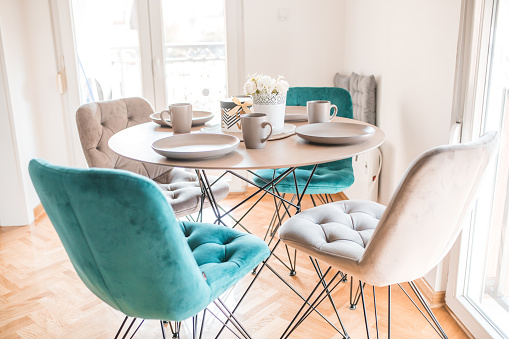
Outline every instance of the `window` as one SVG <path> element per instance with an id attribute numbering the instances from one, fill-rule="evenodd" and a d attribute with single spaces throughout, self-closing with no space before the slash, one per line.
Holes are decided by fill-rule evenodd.
<path id="1" fill-rule="evenodd" d="M 447 292 L 447 301 L 448 305 L 475 337 L 496 337 L 509 338 L 509 271 L 509 235 L 508 231 L 509 205 L 509 159 L 507 155 L 509 151 L 509 29 L 509 0 L 493 0 L 482 4 L 484 10 L 478 11 L 477 25 L 473 24 L 474 31 L 479 28 L 481 44 L 473 48 L 479 55 L 478 59 L 473 58 L 473 65 L 477 64 L 475 72 L 478 76 L 472 95 L 477 103 L 469 116 L 465 113 L 464 135 L 472 135 L 472 139 L 485 132 L 493 130 L 499 131 L 499 156 L 490 164 L 486 179 L 480 191 L 470 224 L 466 226 L 461 239 L 461 246 L 458 247 L 456 259 L 451 261 L 450 281 Z M 486 15 L 483 21 L 482 14 Z"/>
<path id="2" fill-rule="evenodd" d="M 134 96 L 142 96 L 148 98 L 159 110 L 174 102 L 191 102 L 196 110 L 218 111 L 220 100 L 226 97 L 227 80 L 225 6 L 223 0 L 191 0 L 187 1 L 171 0 L 144 1 L 130 0 L 71 0 L 71 7 L 79 77 L 80 103 Z"/>

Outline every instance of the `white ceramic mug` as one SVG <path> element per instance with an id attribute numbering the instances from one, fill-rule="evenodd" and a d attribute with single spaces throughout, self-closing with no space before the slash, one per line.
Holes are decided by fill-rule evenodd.
<path id="1" fill-rule="evenodd" d="M 330 103 L 330 101 L 322 100 L 317 100 L 313 101 L 307 101 L 307 105 L 308 123 L 319 123 L 328 122 L 332 120 L 338 113 L 338 109 L 336 105 Z M 334 109 L 334 113 L 331 116 L 330 111 L 331 107 Z"/>
<path id="2" fill-rule="evenodd" d="M 267 120 L 267 115 L 262 113 L 250 113 L 241 115 L 241 120 L 243 140 L 247 149 L 256 149 L 263 148 L 265 144 L 271 135 L 273 131 L 272 126 Z M 263 136 L 266 134 L 265 129 L 266 126 L 270 127 L 269 135 Z"/>
<path id="3" fill-rule="evenodd" d="M 190 103 L 177 103 L 170 105 L 168 110 L 163 110 L 160 116 L 162 121 L 173 129 L 174 133 L 190 133 L 192 124 L 192 119 L 193 115 L 192 106 Z M 167 120 L 167 114 L 170 120 Z"/>

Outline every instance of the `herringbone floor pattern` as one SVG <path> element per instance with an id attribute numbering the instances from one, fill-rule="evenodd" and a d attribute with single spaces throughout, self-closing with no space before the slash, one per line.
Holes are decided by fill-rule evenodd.
<path id="1" fill-rule="evenodd" d="M 88 291 L 75 272 L 48 218 L 44 216 L 39 222 L 27 227 L 0 227 L 0 338 L 113 338 L 121 323 L 124 316 L 101 301 Z M 301 300 L 269 271 L 265 269 L 237 313 L 247 329 L 254 338 L 279 338 L 301 304 Z M 393 338 L 439 338 L 433 330 L 414 308 L 399 289 L 393 288 L 392 327 Z M 361 306 L 354 311 L 348 309 L 349 291 L 348 284 L 341 284 L 333 294 L 341 316 L 349 335 L 353 338 L 366 338 Z M 306 296 L 318 280 L 307 256 L 298 254 L 298 275 L 290 278 L 287 270 L 273 260 L 272 264 L 291 284 Z M 317 315 L 313 313 L 297 330 L 291 338 L 342 338 Z M 254 233 L 263 237 L 273 210 L 273 199 L 266 197 L 243 222 Z M 465 334 L 444 308 L 439 308 L 434 310 L 450 338 L 466 338 Z M 145 321 L 135 338 L 162 338 L 159 321 Z M 380 330 L 386 338 L 386 289 L 377 291 L 377 303 L 379 308 Z M 233 305 L 252 278 L 250 274 L 223 298 L 228 305 Z M 209 315 L 205 323 L 206 333 L 205 338 L 211 338 L 220 325 Z M 329 303 L 325 302 L 318 308 L 338 326 L 338 322 Z M 367 288 L 370 319 L 374 319 L 371 288 Z M 234 195 L 222 204 L 232 206 L 244 196 Z M 183 325 L 182 338 L 189 338 L 190 325 L 188 321 Z M 285 256 L 284 246 L 280 246 L 278 253 L 281 257 Z M 224 338 L 234 338 L 230 333 L 224 333 Z M 374 320 L 370 334 L 375 335 Z M 305 205 L 309 208 L 310 202 L 306 200 Z M 247 208 L 238 210 L 238 214 Z"/>

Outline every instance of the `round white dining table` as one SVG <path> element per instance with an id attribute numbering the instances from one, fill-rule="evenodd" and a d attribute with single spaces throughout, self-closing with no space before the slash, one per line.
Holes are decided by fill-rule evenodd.
<path id="1" fill-rule="evenodd" d="M 380 146 L 385 141 L 385 133 L 377 127 L 357 120 L 336 117 L 331 121 L 362 124 L 372 126 L 375 130 L 374 134 L 362 142 L 344 145 L 333 145 L 313 144 L 301 138 L 295 134 L 283 139 L 268 141 L 263 149 L 247 149 L 242 141 L 235 151 L 220 157 L 190 160 L 170 159 L 156 153 L 150 146 L 157 140 L 173 135 L 172 129 L 168 127 L 163 127 L 153 122 L 149 122 L 128 128 L 117 133 L 110 138 L 109 147 L 116 153 L 124 157 L 143 162 L 176 167 L 200 169 L 244 170 L 285 168 L 319 164 L 349 158 Z M 192 128 L 191 133 L 199 133 L 204 126 L 197 126 Z M 299 126 L 308 122 L 287 122 Z"/>
<path id="2" fill-rule="evenodd" d="M 242 141 L 234 151 L 224 156 L 192 160 L 186 160 L 170 159 L 156 153 L 151 146 L 155 141 L 173 135 L 172 129 L 168 127 L 163 127 L 152 121 L 125 129 L 112 136 L 109 141 L 109 146 L 113 151 L 121 156 L 142 162 L 169 166 L 195 169 L 202 184 L 203 196 L 208 199 L 216 217 L 216 222 L 227 226 L 222 220 L 233 211 L 259 193 L 272 195 L 282 201 L 287 214 L 291 216 L 288 206 L 294 206 L 297 214 L 300 210 L 300 205 L 306 189 L 297 194 L 296 202 L 285 199 L 284 195 L 280 196 L 275 188 L 278 182 L 292 173 L 298 166 L 315 165 L 348 158 L 368 151 L 381 145 L 385 139 L 385 133 L 377 127 L 357 120 L 336 117 L 331 121 L 338 122 L 362 124 L 372 126 L 376 131 L 364 141 L 355 144 L 333 145 L 314 144 L 307 141 L 295 134 L 283 139 L 268 141 L 263 149 L 247 149 Z M 250 195 L 228 211 L 222 210 L 214 199 L 210 183 L 204 170 L 212 169 L 227 171 L 255 186 L 259 189 Z M 257 185 L 252 181 L 236 173 L 236 170 L 277 169 L 288 168 L 283 173 L 276 177 L 262 187 Z M 289 269 L 291 275 L 295 275 L 295 258 L 293 262 L 288 251 L 289 267 L 278 256 L 274 256 Z M 268 259 L 263 263 L 291 289 L 303 299 L 302 295 L 267 264 Z M 204 126 L 197 126 L 192 128 L 191 133 L 199 133 Z M 271 251 L 271 257 L 280 242 L 278 240 Z M 287 122 L 299 126 L 308 122 Z M 258 202 L 260 198 L 244 213 L 247 214 Z M 245 216 L 235 219 L 235 227 Z M 305 111 L 306 107 L 297 107 L 298 112 Z M 308 180 L 309 184 L 314 172 L 314 168 Z M 255 277 L 260 273 L 261 268 Z"/>

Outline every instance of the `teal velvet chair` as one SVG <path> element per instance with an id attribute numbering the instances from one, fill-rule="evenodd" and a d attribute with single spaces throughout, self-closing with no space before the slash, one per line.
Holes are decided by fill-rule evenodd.
<path id="1" fill-rule="evenodd" d="M 69 168 L 52 165 L 42 160 L 32 160 L 29 165 L 30 176 L 44 208 L 57 232 L 78 275 L 90 291 L 112 307 L 124 313 L 128 317 L 166 321 L 181 321 L 195 316 L 270 255 L 268 246 L 258 237 L 218 225 L 178 221 L 171 207 L 161 191 L 154 182 L 145 177 L 128 171 L 107 169 L 83 169 Z"/>
<path id="2" fill-rule="evenodd" d="M 335 194 L 341 192 L 351 186 L 354 182 L 354 176 L 351 158 L 345 159 L 318 165 L 306 189 L 305 193 L 310 195 L 314 206 L 317 206 L 316 201 L 320 201 L 325 204 L 333 201 L 331 194 Z M 353 110 L 352 99 L 349 92 L 344 89 L 336 87 L 291 87 L 287 93 L 286 106 L 307 106 L 307 101 L 318 100 L 327 100 L 336 105 L 338 109 L 337 116 L 346 118 L 353 119 Z M 285 194 L 297 194 L 295 182 L 297 182 L 298 194 L 302 193 L 312 173 L 314 165 L 298 167 L 293 173 L 287 176 L 276 185 L 277 192 Z M 264 169 L 256 171 L 253 179 L 256 184 L 263 187 L 269 181 L 285 172 L 287 168 L 274 169 Z M 281 203 L 275 206 L 276 210 L 265 237 L 274 235 L 288 211 L 284 208 L 284 213 L 280 217 Z M 288 254 L 290 276 L 296 275 L 295 264 L 295 260 Z"/>
<path id="3" fill-rule="evenodd" d="M 305 194 L 325 194 L 329 195 L 341 192 L 352 185 L 354 181 L 354 175 L 352 165 L 352 158 L 346 159 L 318 165 L 307 189 Z M 342 88 L 330 87 L 291 87 L 287 94 L 286 106 L 307 106 L 307 101 L 318 100 L 327 100 L 338 107 L 338 112 L 337 116 L 347 118 L 353 119 L 352 99 L 348 91 Z M 310 165 L 297 168 L 295 172 L 299 194 L 302 193 L 314 166 Z M 287 193 L 296 194 L 295 181 L 293 175 L 289 175 L 276 186 L 280 193 Z M 264 169 L 255 172 L 258 177 L 254 176 L 254 182 L 258 185 L 262 186 L 268 181 L 272 180 L 275 171 L 271 169 Z M 285 172 L 286 168 L 276 169 L 276 176 Z"/>

